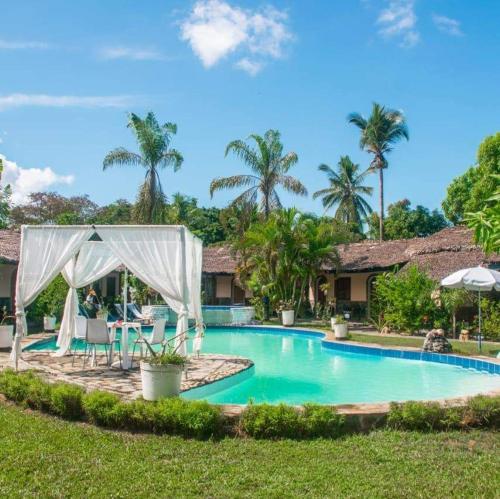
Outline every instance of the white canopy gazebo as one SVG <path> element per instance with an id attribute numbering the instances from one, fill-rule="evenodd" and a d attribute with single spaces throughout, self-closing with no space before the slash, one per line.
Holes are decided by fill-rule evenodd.
<path id="1" fill-rule="evenodd" d="M 78 298 L 76 289 L 87 285 L 105 275 L 122 264 L 129 269 L 143 282 L 157 291 L 178 316 L 176 332 L 176 348 L 179 353 L 186 354 L 186 338 L 189 317 L 196 320 L 196 333 L 194 341 L 194 351 L 200 351 L 203 332 L 203 322 L 201 305 L 202 242 L 183 226 L 147 225 L 134 226 L 128 225 L 88 225 L 66 226 L 47 225 L 43 226 L 22 226 L 20 254 L 16 285 L 16 330 L 11 357 L 16 366 L 21 355 L 21 339 L 27 332 L 25 310 L 60 272 L 70 286 L 66 301 L 57 344 L 57 355 L 65 355 L 69 350 L 74 333 L 75 318 L 78 313 Z M 90 240 L 96 233 L 101 241 Z"/>

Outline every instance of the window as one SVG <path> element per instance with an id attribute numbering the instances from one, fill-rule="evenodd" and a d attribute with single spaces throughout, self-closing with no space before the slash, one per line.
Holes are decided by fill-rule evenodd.
<path id="1" fill-rule="evenodd" d="M 335 279 L 335 296 L 337 300 L 344 300 L 349 301 L 351 298 L 351 277 L 342 277 Z"/>

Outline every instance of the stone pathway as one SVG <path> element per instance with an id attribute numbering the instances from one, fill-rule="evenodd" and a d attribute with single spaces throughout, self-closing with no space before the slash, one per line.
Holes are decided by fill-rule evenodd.
<path id="1" fill-rule="evenodd" d="M 63 381 L 80 385 L 89 390 L 98 389 L 115 393 L 125 399 L 133 399 L 142 395 L 140 370 L 137 366 L 127 372 L 117 368 L 106 366 L 106 359 L 104 355 L 97 354 L 97 367 L 91 367 L 88 361 L 83 369 L 83 355 L 77 355 L 75 359 L 75 365 L 72 366 L 73 356 L 53 357 L 53 352 L 39 351 L 24 351 L 18 368 L 23 370 L 32 369 L 39 371 L 50 381 Z M 198 357 L 190 356 L 182 381 L 181 390 L 183 391 L 211 383 L 243 371 L 253 366 L 253 362 L 246 358 L 216 354 L 203 354 Z M 4 351 L 0 355 L 0 369 L 10 366 L 9 353 Z"/>

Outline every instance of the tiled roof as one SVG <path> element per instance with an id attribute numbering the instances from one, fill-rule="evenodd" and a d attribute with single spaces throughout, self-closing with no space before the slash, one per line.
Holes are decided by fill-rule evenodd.
<path id="1" fill-rule="evenodd" d="M 451 227 L 443 230 L 428 237 L 404 240 L 386 241 L 382 242 L 368 241 L 343 245 L 338 248 L 341 260 L 341 271 L 348 272 L 367 272 L 388 269 L 398 265 L 402 267 L 409 263 L 414 262 L 436 279 L 440 279 L 453 272 L 462 268 L 484 264 L 492 266 L 500 266 L 500 255 L 494 255 L 486 256 L 482 250 L 473 243 L 472 231 L 464 227 Z M 203 248 L 203 272 L 211 274 L 234 274 L 237 267 L 237 262 L 228 245 L 221 244 Z M 9 263 L 17 263 L 19 256 L 20 232 L 0 229 L 0 262 Z"/>
<path id="2" fill-rule="evenodd" d="M 17 263 L 19 259 L 20 243 L 20 232 L 11 230 L 0 230 L 0 263 Z"/>

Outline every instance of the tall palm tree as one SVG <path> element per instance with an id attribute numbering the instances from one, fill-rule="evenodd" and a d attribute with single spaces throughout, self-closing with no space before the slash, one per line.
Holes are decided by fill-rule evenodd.
<path id="1" fill-rule="evenodd" d="M 249 187 L 231 203 L 237 205 L 243 203 L 255 204 L 260 194 L 260 208 L 267 220 L 272 209 L 281 207 L 281 203 L 276 189 L 279 185 L 287 191 L 300 195 L 307 195 L 307 189 L 299 180 L 287 174 L 291 167 L 299 161 L 296 152 L 290 152 L 283 155 L 283 145 L 280 140 L 280 133 L 276 130 L 268 130 L 263 137 L 255 134 L 250 135 L 249 139 L 253 139 L 257 147 L 253 147 L 241 140 L 231 141 L 226 148 L 225 155 L 232 152 L 246 163 L 253 173 L 213 179 L 210 185 L 210 193 L 212 197 L 215 191 L 240 187 Z"/>
<path id="2" fill-rule="evenodd" d="M 362 231 L 363 222 L 373 210 L 363 196 L 372 194 L 374 188 L 362 185 L 370 171 L 368 170 L 358 174 L 359 165 L 353 163 L 348 156 L 343 156 L 338 163 L 337 173 L 329 166 L 325 164 L 321 164 L 318 169 L 327 175 L 330 186 L 315 192 L 312 198 L 322 197 L 322 203 L 325 209 L 329 209 L 338 204 L 335 214 L 335 219 L 348 223 L 355 223 L 360 231 Z"/>
<path id="3" fill-rule="evenodd" d="M 352 113 L 347 117 L 348 122 L 353 124 L 361 130 L 360 147 L 374 155 L 370 165 L 370 170 L 379 172 L 380 197 L 379 201 L 380 205 L 380 215 L 379 219 L 380 231 L 380 240 L 383 240 L 384 218 L 384 185 L 383 170 L 388 167 L 386 156 L 392 149 L 392 146 L 403 138 L 409 141 L 409 132 L 404 115 L 399 111 L 386 108 L 377 103 L 373 103 L 372 112 L 368 119 L 364 118 L 358 113 Z"/>
<path id="4" fill-rule="evenodd" d="M 183 157 L 180 152 L 170 147 L 171 137 L 177 133 L 177 124 L 171 123 L 159 124 L 154 114 L 150 111 L 143 120 L 133 112 L 129 116 L 129 121 L 127 126 L 131 129 L 135 136 L 139 146 L 140 154 L 131 152 L 122 147 L 114 149 L 105 156 L 103 163 L 104 170 L 113 165 L 132 165 L 142 166 L 145 170 L 145 179 L 139 190 L 135 210 L 135 220 L 140 223 L 160 223 L 163 216 L 165 202 L 166 198 L 163 191 L 159 175 L 159 170 L 171 165 L 176 172 L 183 162 Z"/>

